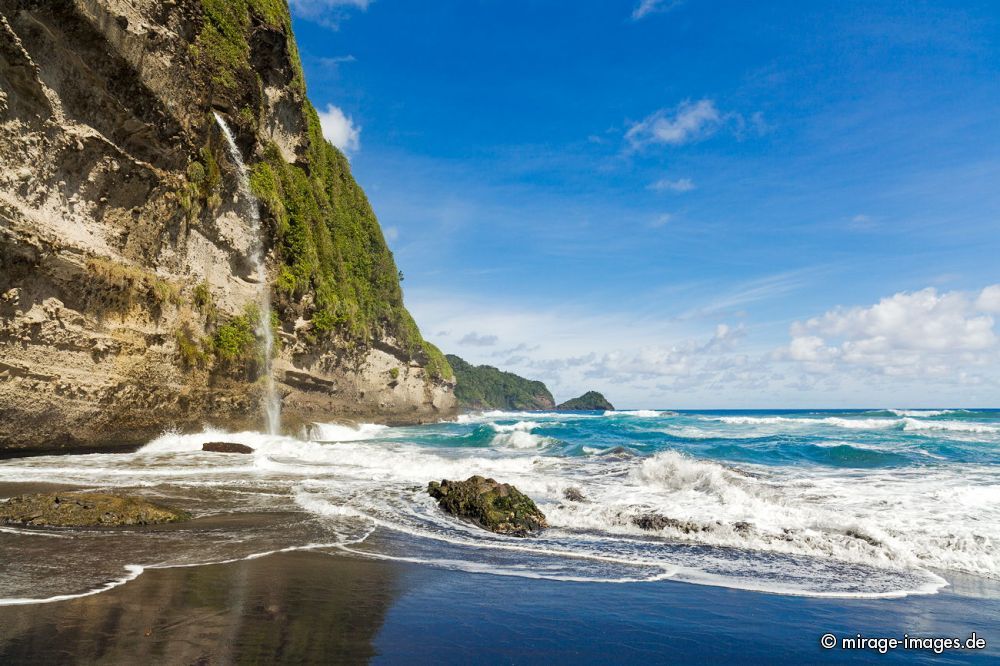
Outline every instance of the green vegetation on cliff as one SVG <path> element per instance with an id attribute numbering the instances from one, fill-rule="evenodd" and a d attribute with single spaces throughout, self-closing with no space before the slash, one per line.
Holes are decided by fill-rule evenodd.
<path id="1" fill-rule="evenodd" d="M 274 306 L 283 321 L 292 322 L 301 317 L 311 322 L 311 340 L 340 339 L 362 347 L 390 339 L 407 356 L 425 365 L 431 378 L 448 381 L 454 376 L 442 353 L 424 340 L 404 306 L 398 270 L 367 197 L 352 176 L 348 159 L 324 138 L 318 114 L 306 98 L 301 65 L 285 0 L 201 0 L 203 22 L 192 51 L 204 69 L 215 100 L 240 111 L 229 118 L 240 136 L 255 134 L 256 154 L 249 157 L 252 190 L 261 202 L 266 219 L 273 223 L 274 254 L 280 263 L 273 278 Z M 265 103 L 264 80 L 273 82 L 276 75 L 300 108 L 303 131 L 294 163 L 289 163 L 279 147 L 262 139 L 256 128 Z M 211 151 L 204 151 L 189 172 L 187 200 L 207 206 L 215 181 Z M 263 31 L 272 41 L 263 64 L 257 60 L 255 46 Z M 274 62 L 274 43 L 284 46 L 286 62 Z"/>
<path id="2" fill-rule="evenodd" d="M 404 308 L 397 267 L 383 237 L 381 229 L 366 197 L 351 175 L 345 156 L 322 137 L 318 116 L 308 103 L 304 109 L 309 125 L 307 158 L 304 166 L 288 164 L 275 145 L 265 149 L 263 160 L 252 167 L 251 187 L 275 221 L 277 249 L 282 264 L 275 284 L 277 307 L 289 306 L 310 293 L 313 297 L 312 324 L 317 333 L 336 332 L 354 340 L 365 341 L 388 334 L 396 338 L 400 346 L 412 355 L 423 354 L 423 339 Z"/>
<path id="3" fill-rule="evenodd" d="M 288 47 L 295 69 L 292 84 L 304 92 L 304 81 L 295 42 L 292 38 L 291 20 L 286 0 L 201 0 L 203 11 L 203 25 L 195 46 L 195 52 L 212 72 L 212 82 L 230 91 L 236 91 L 252 72 L 249 66 L 251 51 L 248 38 L 255 18 L 263 24 L 287 36 Z"/>
<path id="4" fill-rule="evenodd" d="M 489 365 L 473 366 L 456 355 L 447 355 L 446 359 L 454 371 L 457 382 L 455 393 L 461 408 L 468 409 L 532 410 L 552 409 L 555 403 L 551 394 L 543 382 L 526 379 L 515 374 L 503 371 Z"/>
<path id="5" fill-rule="evenodd" d="M 572 399 L 560 404 L 555 408 L 561 411 L 578 411 L 601 410 L 614 410 L 614 406 L 600 393 L 595 391 L 589 391 L 578 397 Z"/>

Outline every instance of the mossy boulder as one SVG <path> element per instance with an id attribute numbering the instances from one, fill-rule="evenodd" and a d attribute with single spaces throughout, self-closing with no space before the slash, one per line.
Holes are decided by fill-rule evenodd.
<path id="1" fill-rule="evenodd" d="M 69 527 L 123 526 L 149 525 L 190 520 L 190 515 L 185 512 L 163 506 L 138 498 L 95 493 L 75 493 L 34 494 L 17 496 L 0 503 L 0 524 L 10 524 L 26 526 Z"/>
<path id="2" fill-rule="evenodd" d="M 492 532 L 505 535 L 523 537 L 548 526 L 544 515 L 532 500 L 511 485 L 500 483 L 495 480 L 476 475 L 464 481 L 451 481 L 431 482 L 428 487 L 428 493 L 437 500 L 439 507 L 450 514 L 473 523 Z"/>

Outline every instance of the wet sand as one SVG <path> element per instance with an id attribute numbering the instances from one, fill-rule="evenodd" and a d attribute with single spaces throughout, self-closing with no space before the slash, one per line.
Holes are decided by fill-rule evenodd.
<path id="1" fill-rule="evenodd" d="M 149 570 L 130 583 L 98 595 L 56 603 L 0 608 L 0 663 L 171 664 L 284 663 L 747 663 L 853 662 L 862 659 L 884 662 L 984 663 L 998 658 L 1000 599 L 969 599 L 950 591 L 931 596 L 884 600 L 838 600 L 780 596 L 670 582 L 627 584 L 570 583 L 461 572 L 427 566 L 353 558 L 320 552 L 291 552 L 227 564 Z M 843 637 L 860 632 L 867 636 L 921 635 L 966 636 L 973 630 L 988 641 L 987 651 L 935 653 L 897 650 L 884 655 L 871 651 L 844 652 L 823 650 L 817 641 L 827 630 Z"/>
<path id="2" fill-rule="evenodd" d="M 130 584 L 93 596 L 46 604 L 0 607 L 0 663 L 218 664 L 235 663 L 362 663 L 374 656 L 373 640 L 397 592 L 393 565 L 295 552 L 228 564 L 149 570 Z"/>

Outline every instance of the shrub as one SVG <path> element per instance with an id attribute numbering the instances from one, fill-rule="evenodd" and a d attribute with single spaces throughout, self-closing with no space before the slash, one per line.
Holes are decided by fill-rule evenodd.
<path id="1" fill-rule="evenodd" d="M 176 286 L 150 272 L 137 267 L 101 257 L 91 257 L 86 260 L 86 269 L 94 279 L 89 282 L 88 299 L 91 305 L 123 310 L 128 310 L 138 304 L 159 307 L 167 303 L 178 304 L 180 300 L 180 293 Z"/>
<path id="2" fill-rule="evenodd" d="M 423 347 L 426 358 L 426 364 L 425 368 L 428 376 L 437 381 L 450 381 L 454 379 L 454 372 L 449 362 L 441 351 L 434 345 L 429 342 L 423 341 Z"/>

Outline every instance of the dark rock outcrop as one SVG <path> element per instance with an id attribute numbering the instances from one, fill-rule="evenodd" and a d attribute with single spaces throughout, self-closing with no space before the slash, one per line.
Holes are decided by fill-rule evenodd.
<path id="1" fill-rule="evenodd" d="M 202 445 L 202 451 L 220 453 L 249 454 L 254 452 L 253 448 L 242 444 L 230 442 L 209 442 Z"/>
<path id="2" fill-rule="evenodd" d="M 560 411 L 571 411 L 614 410 L 614 406 L 600 393 L 595 391 L 589 391 L 578 397 L 571 399 L 558 405 L 556 409 Z"/>
<path id="3" fill-rule="evenodd" d="M 678 530 L 686 534 L 700 532 L 706 530 L 703 526 L 687 521 L 683 521 L 672 518 L 656 513 L 651 513 L 632 517 L 632 523 L 641 529 L 651 531 L 660 531 L 668 527 Z"/>
<path id="4" fill-rule="evenodd" d="M 471 522 L 485 529 L 499 534 L 522 537 L 547 527 L 546 518 L 531 499 L 509 484 L 503 484 L 491 479 L 476 475 L 464 481 L 454 481 L 430 482 L 427 492 L 438 501 L 438 505 L 449 514 Z"/>
<path id="5" fill-rule="evenodd" d="M 581 490 L 575 487 L 571 487 L 565 489 L 563 493 L 564 498 L 569 501 L 578 502 L 585 502 L 586 499 Z"/>
<path id="6" fill-rule="evenodd" d="M 149 502 L 140 498 L 93 493 L 65 493 L 21 495 L 0 503 L 0 523 L 44 527 L 136 526 L 178 522 L 190 519 L 188 513 Z"/>

